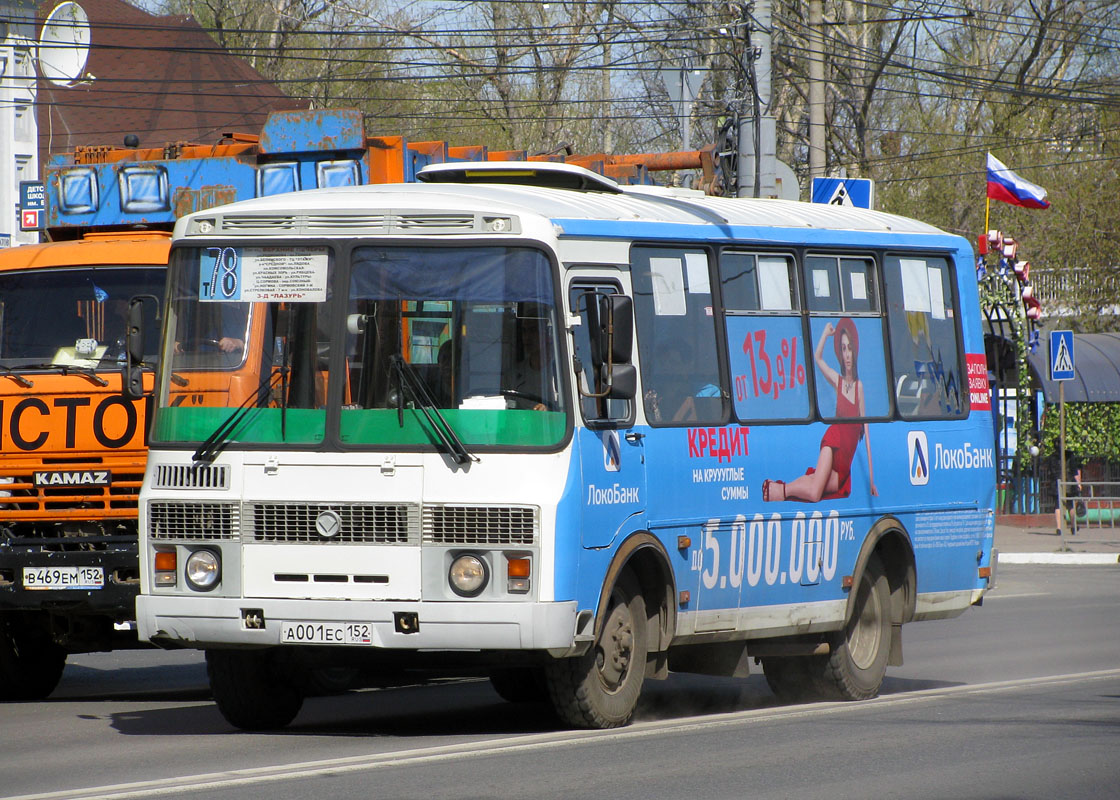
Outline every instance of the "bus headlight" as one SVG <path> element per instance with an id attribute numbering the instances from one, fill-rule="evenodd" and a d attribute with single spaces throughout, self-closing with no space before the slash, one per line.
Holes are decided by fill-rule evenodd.
<path id="1" fill-rule="evenodd" d="M 464 597 L 475 597 L 483 591 L 489 581 L 489 571 L 483 559 L 473 554 L 463 554 L 454 559 L 449 570 L 448 577 L 449 583 L 453 591 L 457 594 Z"/>
<path id="2" fill-rule="evenodd" d="M 187 583 L 193 589 L 200 591 L 208 591 L 212 589 L 218 584 L 221 574 L 220 558 L 215 551 L 208 549 L 200 549 L 192 552 L 186 560 L 184 572 Z"/>

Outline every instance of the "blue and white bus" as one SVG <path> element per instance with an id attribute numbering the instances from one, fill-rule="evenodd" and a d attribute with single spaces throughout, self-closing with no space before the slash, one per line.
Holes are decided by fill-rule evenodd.
<path id="1" fill-rule="evenodd" d="M 682 190 L 622 186 L 585 170 L 560 164 L 494 164 L 429 166 L 420 184 L 354 187 L 261 198 L 189 215 L 177 223 L 170 266 L 161 364 L 141 506 L 142 593 L 136 609 L 141 637 L 161 646 L 205 648 L 213 694 L 226 720 L 243 729 L 283 727 L 295 717 L 322 667 L 344 667 L 357 677 L 406 669 L 479 670 L 506 700 L 549 698 L 566 723 L 588 727 L 623 726 L 633 715 L 644 681 L 676 671 L 742 676 L 756 663 L 781 699 L 876 696 L 888 665 L 902 664 L 902 624 L 956 616 L 980 602 L 991 581 L 994 484 L 993 429 L 972 252 L 967 241 L 916 221 L 873 211 L 779 201 L 714 198 Z"/>

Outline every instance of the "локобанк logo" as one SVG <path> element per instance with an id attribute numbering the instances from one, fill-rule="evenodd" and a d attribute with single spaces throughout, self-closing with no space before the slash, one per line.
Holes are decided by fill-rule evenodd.
<path id="1" fill-rule="evenodd" d="M 908 471 L 910 483 L 914 485 L 925 485 L 929 482 L 930 470 L 929 449 L 925 431 L 910 431 L 907 436 L 908 448 Z"/>
<path id="2" fill-rule="evenodd" d="M 621 452 L 620 443 L 617 431 L 610 430 L 604 432 L 602 437 L 603 447 L 603 461 L 605 470 L 615 472 L 619 471 L 621 466 Z"/>

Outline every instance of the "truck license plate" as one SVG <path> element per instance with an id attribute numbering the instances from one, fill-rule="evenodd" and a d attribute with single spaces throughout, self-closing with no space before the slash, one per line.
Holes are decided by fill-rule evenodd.
<path id="1" fill-rule="evenodd" d="M 361 645 L 373 645 L 373 627 L 371 623 L 302 622 L 281 622 L 281 644 Z"/>
<path id="2" fill-rule="evenodd" d="M 85 590 L 102 589 L 104 585 L 104 569 L 99 566 L 71 566 L 67 567 L 23 567 L 23 588 L 27 590 L 44 590 L 67 589 Z"/>

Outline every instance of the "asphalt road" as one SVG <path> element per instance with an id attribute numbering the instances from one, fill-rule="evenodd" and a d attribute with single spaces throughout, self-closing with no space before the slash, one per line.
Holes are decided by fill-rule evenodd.
<path id="1" fill-rule="evenodd" d="M 1099 798 L 1120 796 L 1120 567 L 1015 566 L 1001 570 L 998 589 L 960 619 L 916 624 L 904 628 L 906 665 L 891 669 L 878 700 L 783 707 L 772 698 L 761 675 L 742 680 L 675 675 L 667 682 L 650 682 L 635 724 L 620 731 L 590 732 L 561 730 L 539 707 L 506 705 L 480 680 L 360 692 L 310 700 L 288 731 L 265 735 L 234 732 L 209 701 L 203 665 L 195 653 L 130 652 L 74 657 L 56 694 L 46 703 L 0 705 L 0 796 L 45 798 L 156 797 L 288 800 L 292 798 L 587 798 L 833 798 Z"/>

